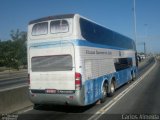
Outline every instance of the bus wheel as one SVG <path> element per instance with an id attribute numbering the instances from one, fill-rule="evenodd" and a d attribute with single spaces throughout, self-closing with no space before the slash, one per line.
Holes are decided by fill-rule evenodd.
<path id="1" fill-rule="evenodd" d="M 132 80 L 133 82 L 136 78 L 136 76 L 134 72 L 132 74 Z"/>
<path id="2" fill-rule="evenodd" d="M 115 89 L 115 82 L 113 80 L 110 85 L 110 92 L 108 94 L 110 97 L 114 95 Z"/>
<path id="3" fill-rule="evenodd" d="M 107 84 L 105 83 L 103 84 L 102 93 L 102 98 L 100 100 L 101 103 L 104 103 L 106 99 L 107 95 Z"/>

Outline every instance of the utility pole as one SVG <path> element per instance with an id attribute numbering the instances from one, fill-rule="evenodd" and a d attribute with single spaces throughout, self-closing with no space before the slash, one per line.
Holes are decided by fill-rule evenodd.
<path id="1" fill-rule="evenodd" d="M 136 21 L 136 5 L 135 0 L 133 0 L 133 10 L 134 22 L 134 29 L 135 39 L 135 43 L 137 46 L 137 34 Z"/>
<path id="2" fill-rule="evenodd" d="M 144 41 L 144 53 L 146 57 L 146 43 Z"/>
<path id="3" fill-rule="evenodd" d="M 148 35 L 148 24 L 144 24 L 144 25 L 146 28 L 145 33 L 145 37 L 146 35 L 144 42 L 144 54 L 146 55 L 148 50 L 148 46 L 147 48 L 148 44 L 147 45 L 146 47 L 146 43 L 149 43 L 147 41 Z"/>

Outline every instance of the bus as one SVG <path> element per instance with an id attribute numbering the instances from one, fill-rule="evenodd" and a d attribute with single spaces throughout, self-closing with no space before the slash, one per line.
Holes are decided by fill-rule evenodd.
<path id="1" fill-rule="evenodd" d="M 59 15 L 46 17 L 34 20 L 29 22 L 28 29 L 28 40 L 27 44 L 28 58 L 28 65 L 29 87 L 29 96 L 34 105 L 49 104 L 63 105 L 84 106 L 92 104 L 98 101 L 104 102 L 108 96 L 112 96 L 117 88 L 128 82 L 136 78 L 137 70 L 136 47 L 133 40 L 103 26 L 78 14 L 66 14 L 64 15 Z"/>

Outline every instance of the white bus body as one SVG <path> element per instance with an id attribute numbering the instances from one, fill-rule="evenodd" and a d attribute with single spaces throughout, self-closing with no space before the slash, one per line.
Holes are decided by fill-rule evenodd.
<path id="1" fill-rule="evenodd" d="M 85 38 L 85 32 L 82 36 L 82 24 L 86 21 L 96 25 L 98 25 L 95 34 L 99 34 L 98 31 L 99 28 L 106 29 L 105 28 L 77 14 L 70 14 L 68 15 L 63 15 L 53 16 L 36 20 L 30 22 L 28 28 L 28 72 L 30 81 L 29 88 L 30 97 L 31 101 L 35 104 L 56 104 L 63 105 L 67 104 L 70 105 L 83 106 L 91 104 L 95 102 L 100 99 L 102 100 L 106 97 L 107 93 L 111 95 L 114 91 L 113 90 L 117 88 L 132 79 L 135 78 L 137 71 L 135 53 L 136 55 L 135 47 L 132 49 L 116 47 L 112 47 L 115 45 L 106 45 L 102 43 L 100 44 L 89 41 Z M 131 44 L 135 43 L 131 40 Z M 88 30 L 89 33 L 93 31 Z M 120 34 L 114 33 L 118 36 Z"/>

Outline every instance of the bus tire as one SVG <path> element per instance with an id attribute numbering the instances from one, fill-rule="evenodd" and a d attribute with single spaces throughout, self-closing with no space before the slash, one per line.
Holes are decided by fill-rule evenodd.
<path id="1" fill-rule="evenodd" d="M 133 82 L 136 78 L 136 76 L 134 72 L 132 74 L 132 80 Z"/>
<path id="2" fill-rule="evenodd" d="M 110 89 L 108 95 L 110 97 L 112 97 L 114 95 L 115 89 L 115 83 L 112 79 L 109 89 Z"/>
<path id="3" fill-rule="evenodd" d="M 107 95 L 107 91 L 108 87 L 107 88 L 107 83 L 104 82 L 102 89 L 102 98 L 100 100 L 101 103 L 104 103 L 106 99 Z"/>

